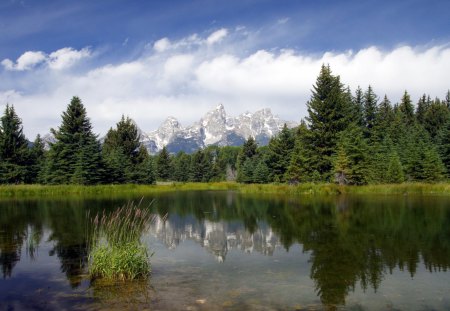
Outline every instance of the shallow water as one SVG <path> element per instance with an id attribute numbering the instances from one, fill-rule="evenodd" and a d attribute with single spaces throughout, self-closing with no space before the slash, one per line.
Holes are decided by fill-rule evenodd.
<path id="1" fill-rule="evenodd" d="M 86 232 L 87 210 L 90 215 L 115 209 L 132 199 L 139 202 L 140 198 L 55 199 L 49 200 L 0 200 L 0 310 L 115 310 L 132 309 L 165 310 L 450 310 L 450 197 L 400 196 L 358 196 L 321 198 L 245 196 L 230 192 L 213 192 L 203 191 L 172 193 L 144 198 L 141 207 L 149 208 L 158 216 L 147 232 L 143 232 L 142 239 L 154 254 L 151 259 L 152 275 L 148 282 L 139 281 L 110 283 L 98 281 L 91 283 L 86 275 L 87 239 Z"/>

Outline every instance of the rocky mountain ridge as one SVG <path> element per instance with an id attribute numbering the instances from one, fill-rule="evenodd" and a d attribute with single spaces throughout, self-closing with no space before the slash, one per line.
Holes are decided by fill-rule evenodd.
<path id="1" fill-rule="evenodd" d="M 177 119 L 173 117 L 168 117 L 157 130 L 150 132 L 146 134 L 142 132 L 141 136 L 141 140 L 151 154 L 158 153 L 165 145 L 170 153 L 175 153 L 181 151 L 190 153 L 210 145 L 227 146 L 241 146 L 249 136 L 253 136 L 259 145 L 266 145 L 270 139 L 280 131 L 285 123 L 291 128 L 297 125 L 296 123 L 282 120 L 278 117 L 273 115 L 270 109 L 266 108 L 253 113 L 247 112 L 236 117 L 228 116 L 223 105 L 219 104 L 216 108 L 208 112 L 198 121 L 187 127 L 183 127 Z"/>

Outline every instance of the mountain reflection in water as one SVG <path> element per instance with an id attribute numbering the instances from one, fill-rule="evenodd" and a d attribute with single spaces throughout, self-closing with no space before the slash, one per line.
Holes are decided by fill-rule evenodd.
<path id="1" fill-rule="evenodd" d="M 186 241 L 192 241 L 206 251 L 204 256 L 213 256 L 222 266 L 232 252 L 239 257 L 249 253 L 260 256 L 274 256 L 285 253 L 289 256 L 290 250 L 295 246 L 300 246 L 303 254 L 309 258 L 309 278 L 313 281 L 315 294 L 324 306 L 344 306 L 348 296 L 359 288 L 364 292 L 371 288 L 376 293 L 387 276 L 392 275 L 394 270 L 406 272 L 413 279 L 421 267 L 430 273 L 444 276 L 450 284 L 450 277 L 447 272 L 450 265 L 450 198 L 442 197 L 402 196 L 380 197 L 361 196 L 316 198 L 311 197 L 282 198 L 245 196 L 230 192 L 182 192 L 159 195 L 149 207 L 158 216 L 148 232 L 143 232 L 143 237 L 153 236 L 169 249 L 175 251 Z M 0 279 L 0 289 L 7 285 L 5 280 L 23 277 L 23 273 L 15 275 L 15 268 L 21 261 L 29 267 L 33 267 L 33 261 L 46 256 L 57 257 L 59 261 L 58 271 L 66 276 L 71 288 L 76 289 L 82 283 L 86 270 L 86 259 L 88 255 L 86 221 L 87 210 L 92 215 L 104 210 L 108 212 L 130 199 L 113 198 L 99 199 L 13 200 L 0 202 L 0 259 L 3 281 Z M 449 297 L 443 297 L 439 307 L 450 307 Z M 288 306 L 279 300 L 275 305 L 281 309 Z M 40 250 L 41 244 L 48 251 L 45 255 Z M 0 303 L 9 299 L 0 294 Z M 148 205 L 152 198 L 148 198 L 142 203 Z M 252 258 L 257 264 L 260 260 L 257 256 Z M 155 263 L 152 268 L 158 273 L 158 267 Z M 431 301 L 437 297 L 423 297 Z M 34 278 L 31 272 L 26 278 Z M 450 291 L 449 285 L 442 290 Z M 154 249 L 156 258 L 159 249 Z"/>

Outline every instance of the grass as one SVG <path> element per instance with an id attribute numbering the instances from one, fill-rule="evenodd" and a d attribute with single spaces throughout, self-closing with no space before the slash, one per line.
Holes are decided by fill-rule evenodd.
<path id="1" fill-rule="evenodd" d="M 151 271 L 149 259 L 150 255 L 146 246 L 141 243 L 140 237 L 154 217 L 150 214 L 149 210 L 139 208 L 140 204 L 136 205 L 131 202 L 116 210 L 110 214 L 104 213 L 96 215 L 92 220 L 88 214 L 89 223 L 87 236 L 90 237 L 89 245 L 90 251 L 88 264 L 89 272 L 91 279 L 101 278 L 115 280 L 122 280 L 143 279 L 147 278 Z"/>
<path id="2" fill-rule="evenodd" d="M 231 190 L 243 193 L 255 193 L 302 195 L 327 195 L 350 194 L 431 194 L 450 195 L 450 183 L 437 183 L 433 184 L 425 183 L 412 183 L 354 186 L 340 186 L 335 184 L 325 183 L 306 183 L 297 185 L 277 184 L 240 184 L 233 182 L 189 183 L 179 183 L 175 182 L 155 185 L 136 185 L 132 184 L 122 185 L 100 185 L 92 186 L 70 185 L 4 185 L 0 186 L 0 197 L 16 197 L 71 196 L 84 196 L 91 197 L 125 195 L 141 195 L 178 191 L 215 190 Z"/>

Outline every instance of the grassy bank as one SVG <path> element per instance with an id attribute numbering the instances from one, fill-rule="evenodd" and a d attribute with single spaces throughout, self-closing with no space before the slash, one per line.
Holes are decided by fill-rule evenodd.
<path id="1" fill-rule="evenodd" d="M 167 183 L 155 185 L 101 185 L 91 186 L 69 185 L 57 185 L 53 186 L 45 185 L 4 185 L 0 186 L 0 197 L 20 197 L 63 196 L 71 195 L 76 196 L 95 196 L 102 195 L 106 196 L 121 195 L 142 195 L 176 191 L 214 190 L 218 191 L 229 190 L 237 191 L 242 193 L 257 194 L 306 195 L 327 195 L 350 194 L 429 194 L 450 195 L 450 183 L 439 183 L 435 184 L 417 183 L 412 183 L 381 185 L 351 186 L 341 186 L 333 184 L 320 184 L 308 183 L 296 185 L 276 184 L 241 184 L 230 182 L 220 182 L 216 183 Z"/>

